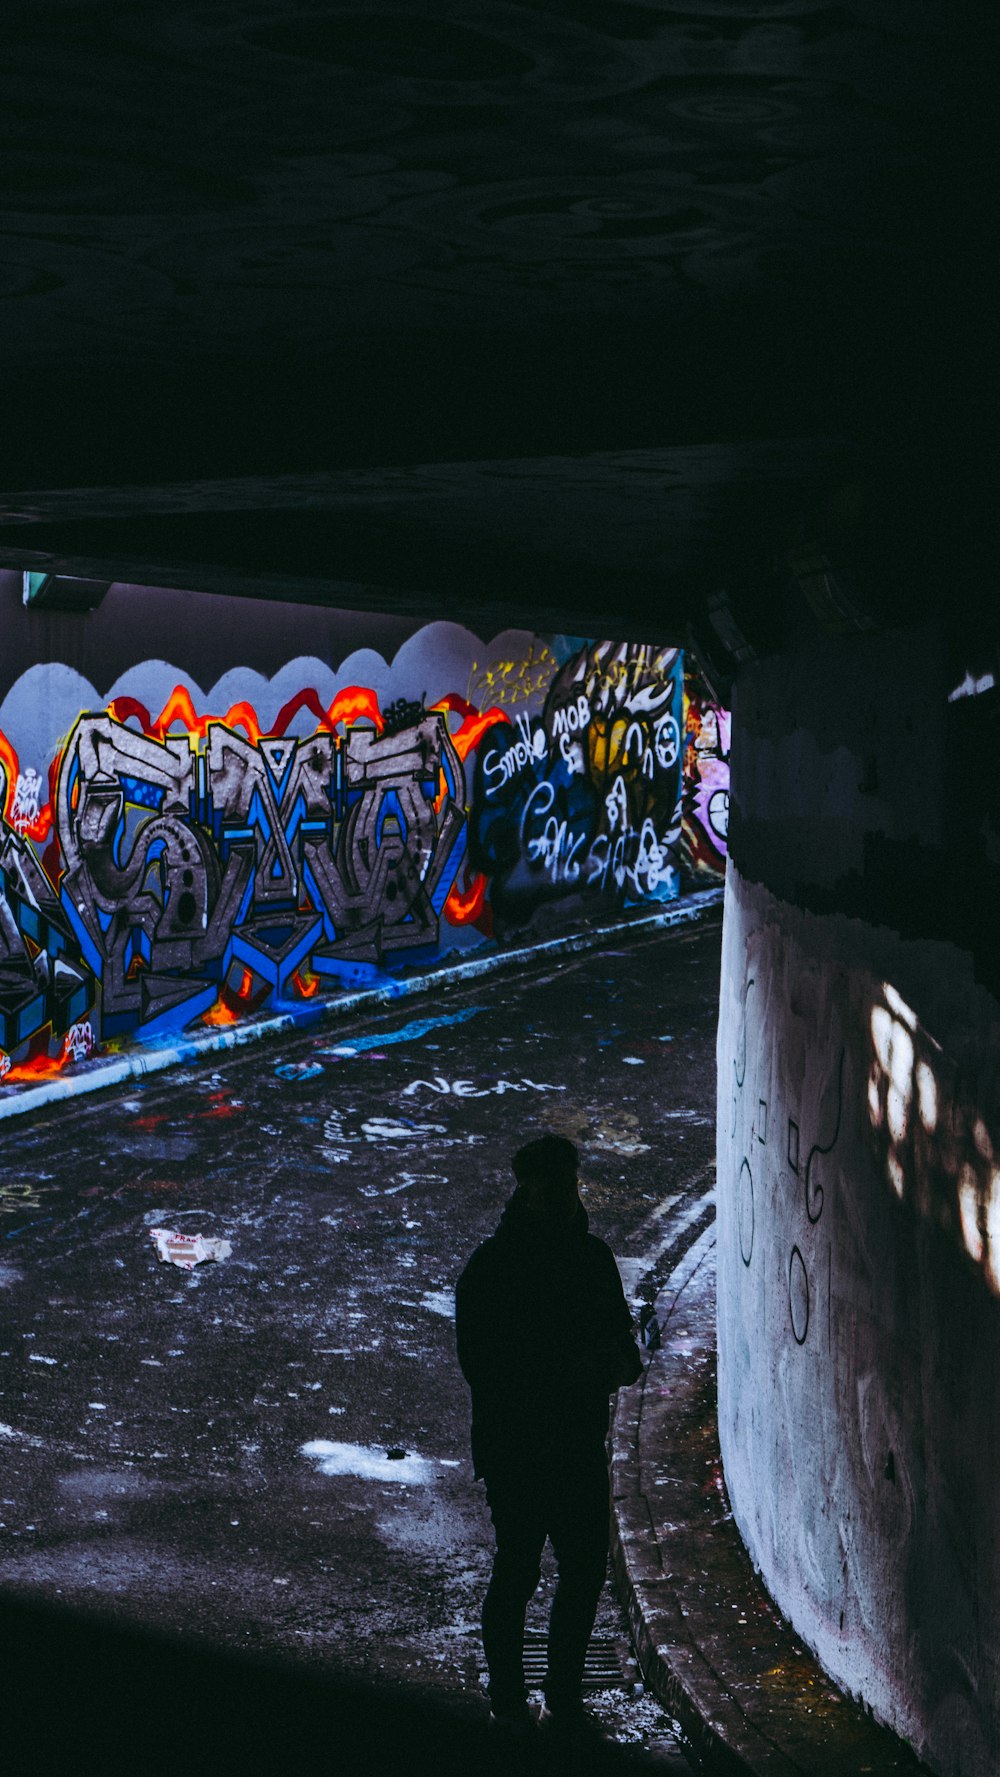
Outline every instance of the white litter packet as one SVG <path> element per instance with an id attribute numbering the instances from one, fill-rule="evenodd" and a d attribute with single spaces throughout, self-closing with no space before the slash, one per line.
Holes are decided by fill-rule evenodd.
<path id="1" fill-rule="evenodd" d="M 222 1260 L 230 1256 L 232 1251 L 231 1241 L 225 1238 L 183 1233 L 164 1228 L 155 1228 L 149 1231 L 160 1260 L 172 1263 L 182 1269 L 191 1270 L 199 1263 L 210 1260 Z"/>

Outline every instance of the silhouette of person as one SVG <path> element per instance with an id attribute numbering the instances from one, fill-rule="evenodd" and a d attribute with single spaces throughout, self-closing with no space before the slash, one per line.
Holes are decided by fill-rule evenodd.
<path id="1" fill-rule="evenodd" d="M 475 1474 L 484 1480 L 497 1541 L 492 1576 L 483 1606 L 482 1631 L 493 1723 L 521 1734 L 533 1730 L 522 1663 L 526 1607 L 539 1582 L 542 1549 L 550 1539 L 558 1563 L 558 1582 L 550 1614 L 542 1726 L 578 1732 L 589 1724 L 580 1700 L 585 1657 L 607 1568 L 610 1504 L 607 1438 L 611 1392 L 641 1376 L 642 1364 L 615 1259 L 607 1244 L 589 1232 L 588 1217 L 578 1194 L 578 1152 L 572 1142 L 551 1133 L 531 1142 L 512 1156 L 516 1185 L 494 1234 L 478 1245 L 456 1285 L 456 1327 L 459 1361 L 472 1392 L 472 1450 Z"/>

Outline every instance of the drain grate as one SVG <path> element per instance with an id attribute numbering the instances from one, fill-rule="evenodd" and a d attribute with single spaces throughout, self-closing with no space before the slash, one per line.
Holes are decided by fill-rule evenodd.
<path id="1" fill-rule="evenodd" d="M 583 1684 L 584 1690 L 597 1690 L 623 1686 L 627 1681 L 623 1666 L 622 1650 L 619 1638 L 609 1635 L 594 1635 L 588 1645 L 585 1662 Z M 529 1689 L 539 1688 L 544 1678 L 546 1666 L 546 1631 L 526 1630 L 523 1649 L 525 1678 Z"/>

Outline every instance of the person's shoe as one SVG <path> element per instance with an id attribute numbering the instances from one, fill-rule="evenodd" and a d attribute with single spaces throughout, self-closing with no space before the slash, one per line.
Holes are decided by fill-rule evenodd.
<path id="1" fill-rule="evenodd" d="M 513 1745 L 523 1745 L 532 1741 L 535 1735 L 537 1724 L 536 1717 L 529 1704 L 526 1702 L 511 1709 L 491 1709 L 489 1720 L 490 1729 L 497 1739 Z"/>
<path id="2" fill-rule="evenodd" d="M 581 1749 L 609 1744 L 609 1738 L 600 1724 L 580 1703 L 553 1708 L 543 1702 L 538 1719 L 538 1732 L 553 1743 Z"/>

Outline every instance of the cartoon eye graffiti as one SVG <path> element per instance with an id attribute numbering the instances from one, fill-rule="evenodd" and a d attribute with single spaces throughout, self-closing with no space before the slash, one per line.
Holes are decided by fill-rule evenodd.
<path id="1" fill-rule="evenodd" d="M 707 806 L 708 821 L 714 833 L 723 840 L 727 840 L 728 832 L 729 804 L 729 791 L 724 789 L 717 789 L 710 797 Z"/>
<path id="2" fill-rule="evenodd" d="M 680 740 L 678 725 L 673 716 L 668 715 L 657 724 L 654 739 L 654 746 L 658 763 L 662 769 L 668 769 L 676 763 L 679 754 Z"/>

